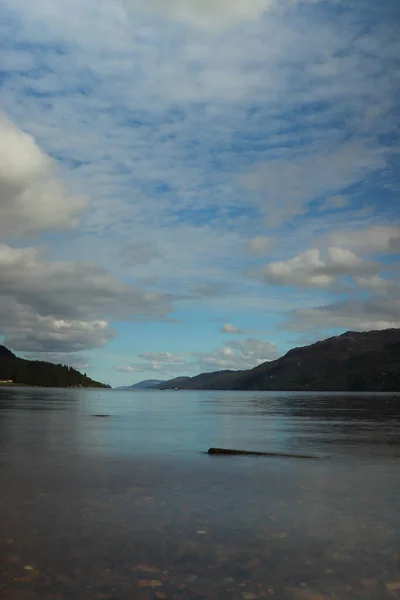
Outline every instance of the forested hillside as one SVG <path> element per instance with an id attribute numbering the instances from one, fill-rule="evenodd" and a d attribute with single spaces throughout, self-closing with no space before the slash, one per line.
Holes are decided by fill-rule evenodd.
<path id="1" fill-rule="evenodd" d="M 11 380 L 16 384 L 35 385 L 51 387 L 109 387 L 109 386 L 93 380 L 73 368 L 68 366 L 41 361 L 35 361 L 19 358 L 4 346 L 0 346 L 0 380 Z"/>

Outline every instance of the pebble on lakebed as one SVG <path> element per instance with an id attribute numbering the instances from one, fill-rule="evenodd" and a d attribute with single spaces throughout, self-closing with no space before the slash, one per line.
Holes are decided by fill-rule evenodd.
<path id="1" fill-rule="evenodd" d="M 399 581 L 389 582 L 385 584 L 388 591 L 391 592 L 396 591 L 400 591 L 400 579 Z"/>
<path id="2" fill-rule="evenodd" d="M 138 585 L 139 583 L 139 587 L 150 587 L 152 588 L 161 587 L 162 585 L 161 581 L 157 580 L 152 580 L 142 579 L 144 580 L 139 580 Z"/>
<path id="3" fill-rule="evenodd" d="M 137 566 L 136 564 L 136 569 L 140 571 L 151 573 L 155 573 L 160 571 L 160 569 L 156 567 L 153 567 L 149 565 L 145 564 L 138 564 Z"/>

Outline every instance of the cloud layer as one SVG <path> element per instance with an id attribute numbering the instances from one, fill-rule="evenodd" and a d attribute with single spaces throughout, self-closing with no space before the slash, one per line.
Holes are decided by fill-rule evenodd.
<path id="1" fill-rule="evenodd" d="M 331 328 L 337 328 L 341 330 L 351 330 L 366 331 L 400 327 L 400 302 L 397 296 L 387 297 L 373 296 L 367 299 L 353 299 L 313 308 L 295 311 L 291 314 L 291 318 L 286 325 L 287 329 L 299 331 L 325 330 Z"/>
<path id="2" fill-rule="evenodd" d="M 132 0 L 125 0 L 125 4 L 133 7 L 142 11 L 152 11 L 170 19 L 186 22 L 195 27 L 203 28 L 207 30 L 216 30 L 235 25 L 244 21 L 254 20 L 261 15 L 266 10 L 274 6 L 276 0 L 254 0 L 250 3 L 245 0 L 236 0 L 234 1 L 224 0 Z"/>
<path id="3" fill-rule="evenodd" d="M 137 340 L 131 321 L 163 319 L 165 314 L 191 328 L 190 340 L 178 326 L 173 333 L 187 369 L 247 367 L 274 354 L 262 346 L 253 357 L 249 344 L 240 348 L 224 343 L 228 336 L 258 336 L 265 328 L 279 344 L 289 343 L 285 327 L 292 327 L 312 337 L 328 330 L 397 323 L 399 229 L 397 225 L 399 156 L 395 146 L 399 100 L 396 73 L 399 50 L 396 4 L 331 0 L 234 0 L 58 0 L 5 0 L 0 27 L 2 58 L 2 101 L 8 116 L 0 119 L 0 234 L 4 243 L 0 255 L 1 334 L 20 351 L 76 352 L 103 346 L 122 328 L 124 343 L 118 337 L 111 346 L 121 354 L 120 363 L 150 370 L 177 369 L 168 341 L 154 325 L 147 330 L 152 353 L 135 346 L 133 363 L 125 339 Z M 221 331 L 214 331 L 211 324 L 223 316 Z"/>
<path id="4" fill-rule="evenodd" d="M 5 343 L 15 350 L 60 352 L 75 351 L 103 346 L 115 335 L 107 320 L 162 318 L 171 308 L 170 300 L 166 295 L 143 291 L 139 288 L 125 284 L 96 264 L 85 262 L 57 262 L 46 260 L 42 251 L 36 248 L 13 248 L 3 244 L 0 248 L 0 326 L 5 338 Z"/>
<path id="5" fill-rule="evenodd" d="M 400 226 L 375 225 L 373 226 L 355 229 L 351 229 L 347 231 L 338 231 L 331 234 L 331 238 L 332 242 L 347 248 L 366 253 L 391 254 L 398 254 L 400 251 Z"/>
<path id="6" fill-rule="evenodd" d="M 149 372 L 157 372 L 171 378 L 182 374 L 195 375 L 202 372 L 221 370 L 229 370 L 250 369 L 266 361 L 272 360 L 278 357 L 278 352 L 276 346 L 273 342 L 260 340 L 256 338 L 248 338 L 241 340 L 225 341 L 224 346 L 211 352 L 194 352 L 183 354 L 174 354 L 167 352 L 141 353 L 137 356 L 144 362 L 136 362 L 126 365 L 120 365 L 115 367 L 117 371 L 134 373 Z"/>

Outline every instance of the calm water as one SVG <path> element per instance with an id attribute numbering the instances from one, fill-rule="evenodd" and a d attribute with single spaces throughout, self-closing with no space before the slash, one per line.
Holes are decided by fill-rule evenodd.
<path id="1" fill-rule="evenodd" d="M 400 395 L 369 394 L 358 395 L 277 393 L 78 390 L 0 388 L 0 600 L 78 600 L 82 599 L 149 600 L 153 598 L 245 600 L 264 598 L 299 600 L 400 598 Z M 252 450 L 330 455 L 325 461 L 273 457 L 211 456 L 204 453 L 212 446 Z"/>

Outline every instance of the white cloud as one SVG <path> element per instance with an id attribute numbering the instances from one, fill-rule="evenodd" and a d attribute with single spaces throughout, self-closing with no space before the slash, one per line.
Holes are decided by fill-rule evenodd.
<path id="1" fill-rule="evenodd" d="M 223 333 L 235 334 L 242 333 L 242 330 L 238 327 L 232 324 L 228 323 L 223 325 L 220 331 Z"/>
<path id="2" fill-rule="evenodd" d="M 277 349 L 275 343 L 268 341 L 262 341 L 255 338 L 249 338 L 242 340 L 235 340 L 225 343 L 223 347 L 210 352 L 198 352 L 175 354 L 164 352 L 143 353 L 137 354 L 144 362 L 135 362 L 125 365 L 115 366 L 116 371 L 132 373 L 156 372 L 170 378 L 184 374 L 194 375 L 212 370 L 231 370 L 250 369 L 266 361 L 275 359 L 277 355 Z"/>
<path id="3" fill-rule="evenodd" d="M 259 335 L 263 335 L 271 332 L 264 330 L 256 330 L 245 328 L 240 328 L 232 324 L 228 323 L 226 324 L 225 324 L 221 327 L 220 332 L 226 334 L 242 334 Z"/>
<path id="4" fill-rule="evenodd" d="M 31 136 L 25 133 L 0 113 L 0 235 L 7 236 L 36 233 L 55 229 L 72 227 L 78 224 L 77 214 L 88 204 L 85 198 L 70 195 L 65 186 L 57 176 L 55 163 L 41 151 Z"/>
<path id="5" fill-rule="evenodd" d="M 196 367 L 195 363 L 186 362 L 175 366 L 169 365 L 164 362 L 138 362 L 125 365 L 119 365 L 115 367 L 115 370 L 119 372 L 130 373 L 145 373 L 143 372 L 155 373 L 166 378 L 172 378 L 183 373 L 193 373 Z"/>
<path id="6" fill-rule="evenodd" d="M 353 276 L 374 273 L 381 268 L 379 264 L 365 261 L 354 253 L 349 250 L 338 247 L 328 247 L 325 257 L 317 247 L 310 249 L 287 261 L 279 261 L 268 264 L 262 271 L 262 275 L 268 283 L 279 285 L 292 285 L 305 288 L 329 288 L 339 276 L 349 275 Z"/>
<path id="7" fill-rule="evenodd" d="M 136 363 L 138 364 L 124 365 L 116 366 L 115 369 L 120 372 L 130 372 L 137 373 L 149 371 L 149 372 L 154 371 L 161 372 L 165 367 L 165 365 L 154 363 L 149 364 L 143 363 Z"/>
<path id="8" fill-rule="evenodd" d="M 272 242 L 271 238 L 268 236 L 261 236 L 261 235 L 253 238 L 247 243 L 245 248 L 248 253 L 256 254 L 260 254 L 264 255 L 268 253 L 271 248 Z"/>
<path id="9" fill-rule="evenodd" d="M 144 352 L 137 355 L 142 359 L 156 363 L 182 363 L 186 362 L 186 354 L 177 354 L 166 352 Z"/>
<path id="10" fill-rule="evenodd" d="M 147 292 L 136 287 L 127 285 L 101 267 L 89 262 L 66 262 L 46 260 L 42 252 L 35 248 L 12 248 L 3 244 L 0 248 L 0 331 L 6 336 L 5 343 L 15 349 L 29 351 L 74 351 L 102 346 L 114 336 L 114 332 L 108 325 L 109 318 L 120 319 L 136 319 L 161 318 L 171 309 L 170 298 L 164 294 Z"/>
<path id="11" fill-rule="evenodd" d="M 400 226 L 374 225 L 366 228 L 350 229 L 342 231 L 334 232 L 330 235 L 331 242 L 346 248 L 350 248 L 360 252 L 385 254 L 386 253 L 396 253 L 400 251 Z"/>
<path id="12" fill-rule="evenodd" d="M 257 19 L 265 11 L 271 8 L 276 4 L 276 0 L 253 0 L 249 2 L 246 0 L 125 0 L 125 4 L 130 5 L 137 9 L 145 11 L 153 11 L 161 15 L 171 19 L 190 23 L 192 26 L 212 30 L 217 30 L 221 28 L 228 27 L 245 21 Z"/>
<path id="13" fill-rule="evenodd" d="M 143 352 L 136 355 L 141 361 L 135 362 L 125 365 L 119 365 L 114 368 L 120 372 L 131 372 L 136 373 L 151 372 L 155 372 L 167 378 L 172 378 L 178 373 L 183 373 L 192 372 L 196 367 L 195 363 L 186 360 L 190 355 L 186 353 L 154 352 Z"/>
<path id="14" fill-rule="evenodd" d="M 196 359 L 198 367 L 198 372 L 206 372 L 212 370 L 233 370 L 250 369 L 266 361 L 275 359 L 277 356 L 277 350 L 275 344 L 269 341 L 262 341 L 255 338 L 248 338 L 244 340 L 237 340 L 225 343 L 224 347 L 211 352 L 196 352 L 192 354 Z"/>
<path id="15" fill-rule="evenodd" d="M 268 341 L 264 341 L 253 338 L 248 338 L 244 340 L 237 340 L 225 343 L 228 348 L 232 348 L 239 351 L 244 358 L 253 358 L 264 361 L 274 359 L 277 355 L 277 351 L 275 343 Z"/>

